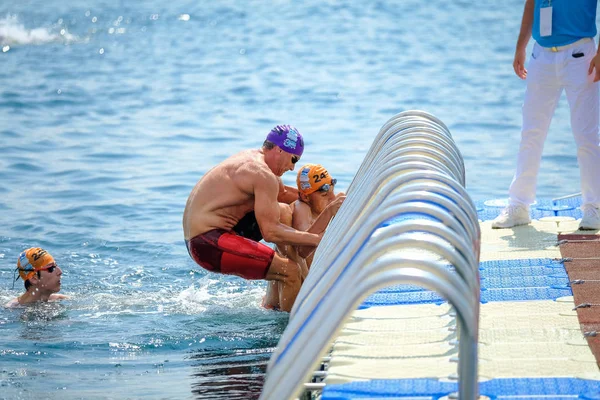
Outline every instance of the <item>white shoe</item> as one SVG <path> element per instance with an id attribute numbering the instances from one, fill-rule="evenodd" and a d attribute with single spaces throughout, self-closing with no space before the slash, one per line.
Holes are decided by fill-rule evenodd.
<path id="1" fill-rule="evenodd" d="M 511 228 L 515 226 L 529 224 L 531 220 L 529 213 L 529 207 L 522 205 L 509 205 L 504 208 L 499 216 L 492 221 L 492 228 L 496 229 L 501 228 Z"/>
<path id="2" fill-rule="evenodd" d="M 579 230 L 600 230 L 600 210 L 597 208 L 592 206 L 582 207 L 584 213 L 579 226 Z"/>

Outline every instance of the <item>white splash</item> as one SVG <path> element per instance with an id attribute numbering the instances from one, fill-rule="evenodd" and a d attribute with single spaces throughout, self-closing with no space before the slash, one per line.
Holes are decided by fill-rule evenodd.
<path id="1" fill-rule="evenodd" d="M 69 43 L 77 40 L 76 36 L 69 33 L 66 28 L 62 27 L 55 34 L 51 29 L 42 27 L 27 29 L 23 24 L 19 23 L 17 16 L 8 14 L 5 18 L 0 18 L 0 44 L 5 48 L 10 49 L 9 45 L 25 45 L 34 44 L 36 45 L 55 42 Z"/>
<path id="2" fill-rule="evenodd" d="M 188 313 L 193 314 L 202 313 L 206 311 L 208 304 L 213 303 L 213 296 L 209 292 L 206 287 L 195 288 L 194 286 L 190 286 L 190 287 L 184 290 L 175 298 L 181 305 L 183 310 L 186 310 Z"/>
<path id="3" fill-rule="evenodd" d="M 224 287 L 216 284 L 220 281 L 205 277 L 181 292 L 175 298 L 179 309 L 172 310 L 172 312 L 182 312 L 188 314 L 199 314 L 212 311 L 235 310 L 243 309 L 248 310 L 262 309 L 260 305 L 265 291 L 263 286 L 248 285 L 242 282 L 241 286 L 233 281 Z M 216 291 L 214 287 L 220 287 Z"/>

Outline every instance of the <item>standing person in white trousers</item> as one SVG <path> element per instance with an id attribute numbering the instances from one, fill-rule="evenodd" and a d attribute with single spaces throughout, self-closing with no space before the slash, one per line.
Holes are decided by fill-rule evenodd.
<path id="1" fill-rule="evenodd" d="M 544 142 L 558 101 L 564 88 L 569 103 L 572 129 L 577 148 L 577 155 L 580 171 L 583 217 L 578 229 L 600 230 L 600 159 L 599 128 L 599 97 L 598 82 L 600 78 L 600 46 L 597 50 L 593 39 L 597 32 L 595 23 L 597 0 L 526 0 L 513 65 L 516 75 L 528 82 L 523 107 L 522 136 L 518 155 L 516 172 L 509 190 L 509 204 L 492 223 L 492 228 L 507 228 L 530 223 L 529 207 L 535 200 L 536 186 Z M 525 69 L 526 47 L 532 35 L 536 41 L 528 66 L 529 70 Z"/>

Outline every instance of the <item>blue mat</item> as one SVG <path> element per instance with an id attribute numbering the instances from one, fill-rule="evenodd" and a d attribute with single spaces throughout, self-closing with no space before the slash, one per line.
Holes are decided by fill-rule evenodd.
<path id="1" fill-rule="evenodd" d="M 538 266 L 542 266 L 555 269 L 564 271 L 564 267 L 562 261 L 558 260 L 551 259 L 545 258 L 534 258 L 530 259 L 504 260 L 493 260 L 482 262 L 479 264 L 480 270 L 491 268 L 513 268 L 517 267 Z"/>
<path id="2" fill-rule="evenodd" d="M 488 289 L 506 288 L 527 287 L 567 287 L 569 283 L 568 277 L 565 272 L 564 276 L 549 275 L 535 276 L 503 276 L 499 277 L 497 276 L 481 277 L 481 286 L 483 290 Z"/>
<path id="3" fill-rule="evenodd" d="M 563 271 L 557 271 L 557 270 L 542 266 L 533 266 L 529 267 L 516 267 L 512 269 L 490 269 L 480 270 L 480 276 L 482 279 L 495 277 L 496 278 L 508 277 L 521 276 L 544 276 L 542 275 L 550 276 L 565 277 L 567 272 Z"/>
<path id="4" fill-rule="evenodd" d="M 579 207 L 581 206 L 581 196 L 556 201 L 548 200 L 538 200 L 538 202 L 530 207 L 530 214 L 532 219 L 539 219 L 546 216 L 568 216 L 577 219 L 582 218 L 582 213 Z M 478 201 L 476 204 L 478 214 L 478 218 L 484 221 L 492 220 L 498 216 L 504 207 L 494 207 L 486 206 L 484 201 Z"/>
<path id="5" fill-rule="evenodd" d="M 560 261 L 549 259 L 522 259 L 520 260 L 494 260 L 480 263 L 480 284 L 482 292 L 481 299 L 482 303 L 494 301 L 552 299 L 571 294 L 569 286 L 569 280 L 563 265 Z M 370 296 L 360 308 L 365 308 L 376 305 L 431 303 L 443 303 L 444 301 L 440 296 L 419 286 L 411 285 L 395 285 L 383 289 Z"/>
<path id="6" fill-rule="evenodd" d="M 481 303 L 486 303 L 492 301 L 516 301 L 539 300 L 553 300 L 565 296 L 571 296 L 572 292 L 570 287 L 558 288 L 560 287 L 526 287 L 522 288 L 513 288 L 487 289 L 481 291 Z M 363 309 L 376 306 L 383 306 L 407 304 L 430 304 L 428 303 L 441 304 L 447 301 L 436 293 L 431 291 L 411 292 L 382 292 L 380 291 L 368 297 L 358 308 Z"/>
<path id="7" fill-rule="evenodd" d="M 503 207 L 494 207 L 486 206 L 484 201 L 477 201 L 476 206 L 479 219 L 483 221 L 487 221 L 495 219 L 499 215 L 503 209 Z M 530 208 L 530 215 L 532 219 L 539 219 L 543 217 L 550 216 L 554 216 L 557 214 L 553 211 L 543 209 L 546 207 L 551 207 L 553 204 L 551 200 L 538 200 L 538 203 Z"/>
<path id="8" fill-rule="evenodd" d="M 560 261 L 549 259 L 538 258 L 536 259 L 505 260 L 493 260 L 480 263 L 480 276 L 482 279 L 491 278 L 517 277 L 534 277 L 538 276 L 567 277 L 563 263 Z"/>
<path id="9" fill-rule="evenodd" d="M 600 399 L 600 381 L 571 378 L 509 378 L 504 379 L 494 379 L 479 383 L 480 395 L 487 396 L 492 399 L 524 399 L 528 400 L 539 399 L 549 400 L 568 399 Z M 458 390 L 457 382 L 442 382 L 432 379 L 400 379 L 398 380 L 375 380 L 325 386 L 321 399 L 326 400 L 371 399 L 401 399 L 406 398 L 417 399 L 438 399 Z"/>
<path id="10" fill-rule="evenodd" d="M 491 289 L 511 288 L 530 287 L 567 287 L 570 282 L 566 273 L 561 276 L 557 275 L 555 270 L 553 275 L 522 275 L 513 273 L 499 276 L 490 274 L 481 277 L 480 285 L 482 290 Z M 388 293 L 428 291 L 420 286 L 408 285 L 397 285 L 382 289 L 377 293 Z M 497 270 L 486 270 L 489 272 L 498 272 Z M 500 270 L 501 273 L 506 271 Z"/>
<path id="11" fill-rule="evenodd" d="M 481 288 L 495 288 L 561 286 L 566 286 L 569 282 L 567 274 L 562 262 L 550 259 L 523 259 L 519 260 L 498 260 L 481 262 L 480 265 Z M 379 290 L 383 293 L 390 292 L 405 292 L 426 291 L 423 287 L 412 285 L 397 285 Z M 454 270 L 450 266 L 448 270 Z"/>
<path id="12" fill-rule="evenodd" d="M 558 200 L 554 203 L 558 208 L 567 206 L 569 209 L 557 211 L 557 215 L 562 216 L 568 216 L 572 217 L 576 219 L 582 218 L 582 213 L 579 207 L 581 206 L 582 200 L 581 196 L 577 196 L 569 199 Z"/>

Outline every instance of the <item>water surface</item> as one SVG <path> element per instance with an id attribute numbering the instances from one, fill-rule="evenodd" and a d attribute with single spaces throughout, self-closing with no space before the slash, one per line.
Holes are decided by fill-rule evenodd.
<path id="1" fill-rule="evenodd" d="M 304 1 L 135 2 L 94 0 L 75 2 L 34 0 L 0 4 L 0 303 L 22 293 L 22 281 L 12 287 L 13 271 L 19 251 L 36 245 L 49 249 L 64 270 L 63 289 L 73 300 L 16 310 L 0 309 L 0 397 L 14 399 L 186 398 L 257 399 L 267 361 L 287 321 L 287 316 L 260 308 L 265 283 L 208 274 L 188 258 L 182 238 L 181 217 L 188 193 L 205 171 L 234 152 L 259 145 L 274 124 L 294 124 L 305 136 L 307 149 L 302 161 L 323 163 L 338 180 L 340 189 L 346 189 L 380 127 L 396 112 L 420 108 L 436 115 L 449 126 L 466 163 L 468 190 L 475 199 L 504 198 L 513 173 L 518 145 L 524 84 L 512 72 L 513 52 L 524 2 L 515 0 L 491 5 L 486 2 L 405 0 L 368 2 Z M 541 198 L 578 192 L 579 179 L 566 102 L 563 97 L 551 127 L 538 188 Z M 283 179 L 292 185 L 296 176 L 289 172 Z"/>

